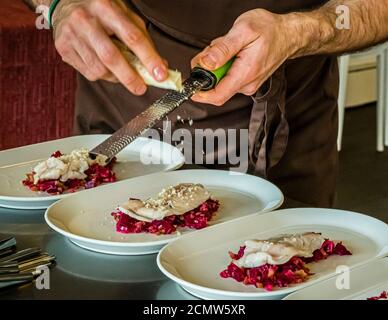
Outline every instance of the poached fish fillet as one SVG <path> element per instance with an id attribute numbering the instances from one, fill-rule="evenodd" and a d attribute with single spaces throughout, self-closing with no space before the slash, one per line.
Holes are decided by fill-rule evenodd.
<path id="1" fill-rule="evenodd" d="M 51 156 L 50 158 L 36 165 L 33 170 L 34 184 L 37 184 L 39 180 L 54 180 L 58 179 L 63 182 L 72 179 L 83 179 L 87 178 L 85 171 L 89 169 L 90 166 L 96 163 L 101 166 L 107 165 L 101 155 L 94 160 L 90 158 L 88 150 L 84 148 L 73 150 L 71 153 L 62 155 L 58 157 Z"/>
<path id="2" fill-rule="evenodd" d="M 239 259 L 232 262 L 239 267 L 248 268 L 258 267 L 267 264 L 276 265 L 280 265 L 288 262 L 291 258 L 296 256 L 305 258 L 312 257 L 315 250 L 320 249 L 325 240 L 320 233 L 309 232 L 309 233 L 290 235 L 285 235 L 281 237 L 272 238 L 267 240 L 249 240 L 245 241 L 245 246 L 244 255 Z"/>
<path id="3" fill-rule="evenodd" d="M 139 199 L 135 199 L 131 198 L 117 209 L 131 217 L 140 221 L 150 222 L 154 220 L 161 220 L 172 215 L 182 215 L 191 210 L 195 209 L 210 198 L 210 193 L 200 184 L 182 183 L 175 186 L 172 186 L 162 190 L 156 198 L 151 198 L 144 201 Z"/>

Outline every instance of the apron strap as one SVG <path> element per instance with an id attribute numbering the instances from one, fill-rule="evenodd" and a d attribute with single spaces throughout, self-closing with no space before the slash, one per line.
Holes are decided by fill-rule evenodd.
<path id="1" fill-rule="evenodd" d="M 268 170 L 276 165 L 280 161 L 284 154 L 288 143 L 289 128 L 286 116 L 285 103 L 286 105 L 286 82 L 284 66 L 281 66 L 267 82 L 267 89 L 264 94 L 262 88 L 254 98 L 254 102 L 249 127 L 249 158 L 254 167 L 254 173 L 263 177 L 267 177 Z"/>

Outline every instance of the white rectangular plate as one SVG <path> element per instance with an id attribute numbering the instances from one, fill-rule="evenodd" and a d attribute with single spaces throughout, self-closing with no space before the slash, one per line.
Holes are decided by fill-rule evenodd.
<path id="1" fill-rule="evenodd" d="M 172 240 L 176 239 L 179 233 L 167 235 L 156 235 L 144 233 L 124 235 L 116 232 L 114 219 L 110 215 L 118 205 L 124 202 L 130 197 L 144 199 L 157 194 L 164 188 L 181 183 L 201 183 L 212 193 L 212 197 L 220 201 L 220 208 L 210 224 L 217 224 L 257 212 L 265 213 L 282 205 L 283 197 L 279 189 L 265 180 L 251 175 L 240 175 L 232 174 L 228 171 L 216 170 L 203 170 L 197 169 L 153 174 L 124 181 L 79 193 L 58 202 L 48 208 L 45 215 L 46 221 L 50 227 L 67 237 L 79 246 L 92 250 L 105 253 L 126 255 L 145 254 L 158 252 L 160 248 Z M 189 229 L 179 229 L 182 234 L 191 233 Z"/>
<path id="2" fill-rule="evenodd" d="M 17 209 L 45 209 L 54 202 L 68 196 L 68 194 L 56 195 L 51 195 L 41 192 L 34 192 L 22 185 L 22 181 L 38 162 L 45 160 L 54 152 L 58 150 L 64 153 L 68 153 L 77 148 L 84 148 L 91 149 L 110 136 L 108 135 L 87 135 L 85 136 L 78 136 L 32 145 L 0 152 L 0 206 Z M 113 169 L 116 173 L 118 181 L 157 172 L 174 170 L 180 167 L 184 164 L 184 157 L 178 149 L 166 143 L 145 138 L 138 138 L 117 155 L 118 160 Z"/>
<path id="3" fill-rule="evenodd" d="M 293 293 L 284 298 L 284 300 L 366 300 L 372 297 L 378 296 L 384 291 L 388 291 L 388 257 L 380 259 L 377 259 L 357 267 L 351 269 L 347 274 L 341 272 L 338 277 L 331 278 L 316 284 Z"/>
<path id="4" fill-rule="evenodd" d="M 230 222 L 184 236 L 163 248 L 158 255 L 158 266 L 165 275 L 175 281 L 192 294 L 205 299 L 278 299 L 298 289 L 305 287 L 334 275 L 338 265 L 354 266 L 376 258 L 388 250 L 388 226 L 383 222 L 367 216 L 351 212 L 336 210 L 302 208 L 281 210 L 261 215 L 252 215 Z M 333 256 L 317 263 L 308 264 L 314 275 L 304 283 L 284 288 L 276 288 L 270 292 L 251 286 L 247 286 L 237 282 L 233 278 L 225 279 L 220 277 L 219 273 L 226 268 L 231 261 L 227 251 L 237 252 L 240 246 L 248 239 L 265 239 L 282 234 L 308 232 L 310 231 L 321 232 L 325 237 L 335 241 L 342 241 L 353 254 L 352 256 Z"/>

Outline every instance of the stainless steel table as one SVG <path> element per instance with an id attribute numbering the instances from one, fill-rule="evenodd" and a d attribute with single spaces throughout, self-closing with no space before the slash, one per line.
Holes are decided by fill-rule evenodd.
<path id="1" fill-rule="evenodd" d="M 36 210 L 26 211 L 0 208 L 0 238 L 8 236 L 15 236 L 18 242 L 18 249 L 30 247 L 40 247 L 57 257 L 57 266 L 50 271 L 50 290 L 38 290 L 33 283 L 23 287 L 0 290 L 0 299 L 161 299 L 165 300 L 176 299 L 196 299 L 164 276 L 156 266 L 156 255 L 132 256 L 117 256 L 95 253 L 78 247 L 65 238 L 51 230 L 44 221 L 44 210 Z"/>

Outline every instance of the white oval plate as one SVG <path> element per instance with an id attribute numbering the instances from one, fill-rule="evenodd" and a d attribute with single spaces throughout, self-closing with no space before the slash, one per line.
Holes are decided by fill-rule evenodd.
<path id="1" fill-rule="evenodd" d="M 228 171 L 214 170 L 205 170 L 197 169 L 153 174 L 105 186 L 101 188 L 91 189 L 59 201 L 48 208 L 45 215 L 46 222 L 56 231 L 62 234 L 81 247 L 91 250 L 109 254 L 130 255 L 146 254 L 158 252 L 165 244 L 177 238 L 179 233 L 168 235 L 154 235 L 145 233 L 128 235 L 117 233 L 115 229 L 115 222 L 110 214 L 117 206 L 131 197 L 144 199 L 159 193 L 163 188 L 181 183 L 202 183 L 221 204 L 220 209 L 211 224 L 217 224 L 257 212 L 267 212 L 275 209 L 283 203 L 283 196 L 279 189 L 265 180 L 254 176 L 243 174 L 232 174 Z M 181 229 L 182 234 L 191 233 L 193 230 Z"/>
<path id="2" fill-rule="evenodd" d="M 331 278 L 293 293 L 284 298 L 284 300 L 366 300 L 372 297 L 378 296 L 384 291 L 388 291 L 388 258 L 378 259 L 349 270 L 348 274 L 342 273 L 337 277 Z"/>
<path id="3" fill-rule="evenodd" d="M 52 153 L 58 150 L 64 153 L 68 153 L 77 148 L 86 148 L 91 149 L 110 136 L 108 135 L 88 135 L 67 138 L 3 151 L 0 152 L 0 206 L 15 209 L 45 209 L 54 202 L 66 197 L 70 194 L 55 195 L 51 196 L 46 193 L 40 192 L 34 192 L 22 185 L 22 181 L 26 176 L 38 162 L 48 158 Z M 157 172 L 168 171 L 174 170 L 182 166 L 185 160 L 181 152 L 176 148 L 166 143 L 141 137 L 137 139 L 120 152 L 117 157 L 118 160 L 114 168 L 118 181 Z"/>
<path id="4" fill-rule="evenodd" d="M 354 266 L 371 260 L 388 252 L 388 226 L 383 222 L 367 216 L 351 212 L 337 210 L 300 208 L 302 209 L 293 209 L 281 210 L 261 215 L 252 215 L 230 222 L 184 236 L 169 244 L 160 251 L 157 260 L 158 266 L 165 275 L 180 285 L 191 294 L 204 299 L 279 299 L 294 291 L 308 286 L 333 276 L 338 265 Z M 309 231 L 322 232 L 324 236 L 336 241 L 342 241 L 354 255 L 350 256 L 332 256 L 326 260 L 308 265 L 314 274 L 304 283 L 284 288 L 276 288 L 270 292 L 251 286 L 247 286 L 232 279 L 221 278 L 219 274 L 230 262 L 228 251 L 236 252 L 246 239 L 265 239 L 281 234 L 307 232 Z"/>

